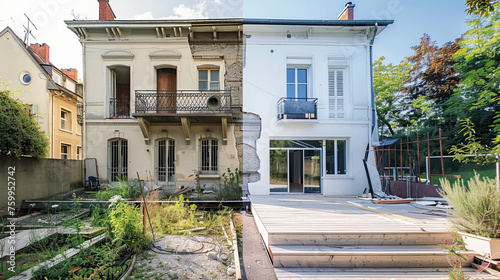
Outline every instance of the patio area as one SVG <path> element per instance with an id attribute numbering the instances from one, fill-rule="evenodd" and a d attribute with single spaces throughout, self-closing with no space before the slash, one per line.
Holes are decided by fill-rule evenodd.
<path id="1" fill-rule="evenodd" d="M 254 218 L 272 262 L 278 279 L 370 279 L 374 278 L 387 279 L 448 279 L 447 271 L 451 269 L 447 259 L 447 250 L 440 248 L 439 244 L 453 240 L 447 224 L 446 209 L 414 202 L 405 204 L 375 204 L 370 200 L 353 197 L 330 197 L 319 195 L 302 195 L 284 195 L 250 196 Z M 476 254 L 472 252 L 466 252 L 467 260 L 464 264 L 464 272 L 470 276 L 476 276 L 475 270 L 470 264 Z M 495 279 L 485 272 L 477 275 L 488 279 Z"/>

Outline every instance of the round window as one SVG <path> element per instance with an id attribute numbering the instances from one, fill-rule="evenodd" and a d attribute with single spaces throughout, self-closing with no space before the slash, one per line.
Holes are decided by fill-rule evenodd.
<path id="1" fill-rule="evenodd" d="M 20 79 L 23 84 L 27 85 L 31 83 L 32 79 L 31 74 L 28 72 L 22 72 L 20 76 Z"/>

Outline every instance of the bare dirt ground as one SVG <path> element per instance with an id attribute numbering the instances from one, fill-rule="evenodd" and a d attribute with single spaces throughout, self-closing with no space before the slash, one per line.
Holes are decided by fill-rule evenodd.
<path id="1" fill-rule="evenodd" d="M 201 279 L 205 280 L 212 279 L 236 279 L 226 273 L 229 268 L 233 257 L 229 254 L 229 250 L 226 243 L 221 240 L 217 241 L 222 249 L 220 254 L 216 253 L 220 250 L 212 238 L 207 236 L 193 236 L 195 237 L 169 235 L 155 242 L 157 247 L 143 252 L 138 255 L 136 264 L 129 279 Z M 224 262 L 227 258 L 228 262 L 226 266 Z M 162 250 L 174 251 L 168 252 Z"/>

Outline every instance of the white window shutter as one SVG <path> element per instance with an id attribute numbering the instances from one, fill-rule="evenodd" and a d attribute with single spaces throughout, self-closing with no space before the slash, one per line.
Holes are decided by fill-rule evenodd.
<path id="1" fill-rule="evenodd" d="M 333 118 L 342 119 L 345 117 L 344 96 L 345 89 L 344 86 L 344 69 L 329 68 L 328 78 L 329 78 L 328 88 L 329 94 L 329 118 Z"/>

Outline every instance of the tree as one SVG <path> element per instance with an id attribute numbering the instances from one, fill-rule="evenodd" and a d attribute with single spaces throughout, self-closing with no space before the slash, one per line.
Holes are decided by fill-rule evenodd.
<path id="1" fill-rule="evenodd" d="M 23 105 L 16 100 L 12 98 L 13 92 L 7 89 L 0 89 L 0 154 L 18 157 L 25 156 L 31 156 L 39 159 L 48 155 L 48 142 L 44 133 L 40 130 L 38 125 L 29 112 Z"/>
<path id="2" fill-rule="evenodd" d="M 476 17 L 468 21 L 469 30 L 463 34 L 463 38 L 459 41 L 460 49 L 455 56 L 458 71 L 462 74 L 463 80 L 457 93 L 463 100 L 469 104 L 469 110 L 480 110 L 496 114 L 493 122 L 491 117 L 484 123 L 473 120 L 476 126 L 476 130 L 481 130 L 486 131 L 493 126 L 495 134 L 500 134 L 500 94 L 499 89 L 500 79 L 500 4 L 493 5 L 495 9 L 488 18 Z"/>
<path id="3" fill-rule="evenodd" d="M 488 17 L 490 13 L 494 11 L 494 5 L 500 1 L 496 0 L 467 0 L 465 4 L 469 7 L 466 10 L 468 14 L 476 14 L 476 15 Z"/>
<path id="4" fill-rule="evenodd" d="M 411 115 L 417 120 L 442 119 L 443 105 L 452 95 L 460 82 L 460 76 L 457 72 L 454 66 L 455 64 L 454 55 L 459 49 L 458 41 L 445 43 L 442 47 L 438 47 L 435 41 L 431 41 L 429 34 L 424 34 L 419 45 L 410 48 L 415 52 L 413 56 L 407 58 L 411 65 L 410 76 L 403 92 L 408 100 L 414 107 L 409 109 Z"/>
<path id="5" fill-rule="evenodd" d="M 381 57 L 373 63 L 374 68 L 373 75 L 374 85 L 374 89 L 376 97 L 377 116 L 379 129 L 381 130 L 381 135 L 388 136 L 394 136 L 396 133 L 394 129 L 401 128 L 400 118 L 397 113 L 399 104 L 399 96 L 404 87 L 405 82 L 409 76 L 409 64 L 404 61 L 397 65 L 392 65 L 392 63 L 385 65 L 383 63 L 386 57 Z"/>

